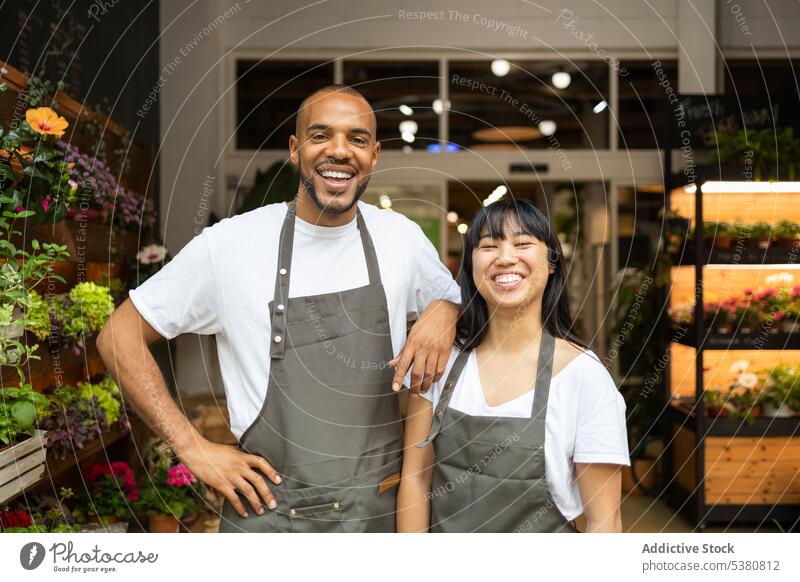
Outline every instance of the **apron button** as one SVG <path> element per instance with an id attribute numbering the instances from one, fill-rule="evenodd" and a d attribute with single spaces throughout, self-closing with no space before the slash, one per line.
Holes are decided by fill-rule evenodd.
<path id="1" fill-rule="evenodd" d="M 440 410 L 436 412 L 436 416 L 438 417 L 442 417 L 443 413 L 441 410 Z"/>
<path id="2" fill-rule="evenodd" d="M 336 502 L 333 502 L 333 509 L 338 511 L 340 509 L 340 505 L 338 501 L 334 501 Z"/>
<path id="3" fill-rule="evenodd" d="M 277 334 L 274 338 L 275 343 L 280 343 L 282 340 L 282 336 L 278 335 Z"/>
<path id="4" fill-rule="evenodd" d="M 289 514 L 291 516 L 295 516 L 296 514 L 296 510 L 294 509 L 290 509 Z"/>
<path id="5" fill-rule="evenodd" d="M 284 309 L 284 305 L 282 304 L 278 304 L 277 306 L 277 310 L 280 312 L 282 312 Z"/>
<path id="6" fill-rule="evenodd" d="M 280 272 L 281 275 L 286 275 L 287 273 L 287 269 L 285 268 L 281 268 L 279 272 Z"/>

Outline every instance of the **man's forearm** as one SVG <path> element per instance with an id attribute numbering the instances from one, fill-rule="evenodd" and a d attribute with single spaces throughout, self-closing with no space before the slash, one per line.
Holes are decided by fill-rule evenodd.
<path id="1" fill-rule="evenodd" d="M 127 336 L 119 330 L 115 331 L 111 322 L 110 329 L 104 329 L 98 339 L 98 349 L 107 367 L 116 380 L 125 397 L 139 416 L 156 434 L 167 442 L 177 453 L 202 437 L 187 418 L 179 409 L 168 392 L 163 376 L 146 343 L 139 338 Z"/>

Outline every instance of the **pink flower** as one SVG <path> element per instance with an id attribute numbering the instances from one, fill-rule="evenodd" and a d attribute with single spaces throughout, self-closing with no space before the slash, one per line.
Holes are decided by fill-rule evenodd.
<path id="1" fill-rule="evenodd" d="M 753 289 L 751 288 L 747 288 L 742 292 L 746 295 L 752 295 L 753 293 Z"/>
<path id="2" fill-rule="evenodd" d="M 188 468 L 183 464 L 179 464 L 172 467 L 168 470 L 167 484 L 178 486 L 188 486 L 198 481 L 197 480 Z"/>
<path id="3" fill-rule="evenodd" d="M 21 205 L 14 210 L 17 212 L 23 212 L 26 210 L 25 206 Z"/>
<path id="4" fill-rule="evenodd" d="M 50 204 L 52 200 L 52 195 L 48 195 L 42 200 L 41 205 L 44 211 L 47 212 Z"/>
<path id="5" fill-rule="evenodd" d="M 129 501 L 136 501 L 140 498 L 139 497 L 138 491 L 135 490 L 130 492 L 126 495 Z"/>

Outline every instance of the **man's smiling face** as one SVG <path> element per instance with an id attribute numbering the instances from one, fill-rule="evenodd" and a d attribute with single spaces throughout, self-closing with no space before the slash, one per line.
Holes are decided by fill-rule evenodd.
<path id="1" fill-rule="evenodd" d="M 298 113 L 296 132 L 290 139 L 291 162 L 300 166 L 301 187 L 321 211 L 331 214 L 342 214 L 353 208 L 367 187 L 371 172 L 377 164 L 380 154 L 380 144 L 376 139 L 376 119 L 371 107 L 363 98 L 340 91 L 329 91 L 313 94 Z"/>

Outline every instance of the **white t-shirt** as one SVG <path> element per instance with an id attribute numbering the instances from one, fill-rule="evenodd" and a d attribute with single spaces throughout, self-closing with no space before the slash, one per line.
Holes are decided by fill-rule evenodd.
<path id="1" fill-rule="evenodd" d="M 552 377 L 545 426 L 545 462 L 547 482 L 555 502 L 566 519 L 571 520 L 584 512 L 576 479 L 575 463 L 604 463 L 622 465 L 630 465 L 625 420 L 625 403 L 607 370 L 591 350 L 586 350 L 568 363 L 566 367 Z M 449 402 L 449 407 L 473 416 L 531 418 L 534 389 L 498 406 L 487 405 L 482 389 L 475 352 L 473 349 L 463 370 Z M 424 396 L 431 401 L 434 408 L 438 402 L 446 379 L 458 353 L 454 347 L 445 374 Z M 532 374 L 532 385 L 536 377 Z"/>
<path id="2" fill-rule="evenodd" d="M 279 236 L 287 211 L 285 203 L 265 206 L 205 228 L 156 274 L 130 293 L 131 301 L 142 316 L 161 336 L 170 339 L 185 333 L 216 334 L 218 354 L 233 433 L 238 439 L 258 416 L 265 398 L 269 379 L 271 323 L 267 304 L 273 299 L 278 257 Z M 432 300 L 443 299 L 460 304 L 460 290 L 430 242 L 417 224 L 399 213 L 382 210 L 360 202 L 359 206 L 376 250 L 381 277 L 387 299 L 394 356 L 399 353 L 405 341 L 407 319 L 417 316 Z M 321 227 L 296 219 L 289 296 L 298 297 L 346 290 L 368 285 L 369 279 L 356 219 L 341 227 Z"/>

